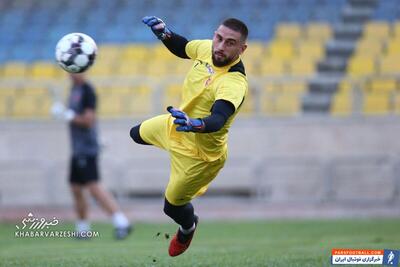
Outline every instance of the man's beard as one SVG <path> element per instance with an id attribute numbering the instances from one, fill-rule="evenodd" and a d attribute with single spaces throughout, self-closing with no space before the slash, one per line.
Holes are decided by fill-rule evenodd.
<path id="1" fill-rule="evenodd" d="M 212 61 L 214 66 L 219 67 L 223 67 L 228 65 L 232 62 L 232 58 L 226 58 L 222 60 L 220 60 L 216 59 L 214 53 L 212 53 Z"/>

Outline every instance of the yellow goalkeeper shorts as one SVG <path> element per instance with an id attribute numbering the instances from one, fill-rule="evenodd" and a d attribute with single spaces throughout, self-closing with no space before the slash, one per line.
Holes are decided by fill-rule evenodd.
<path id="1" fill-rule="evenodd" d="M 226 158 L 226 154 L 214 161 L 208 162 L 203 160 L 199 157 L 191 157 L 175 151 L 170 148 L 170 138 L 169 134 L 170 128 L 170 124 L 169 120 L 171 116 L 169 114 L 157 116 L 143 122 L 140 127 L 140 136 L 145 142 L 151 144 L 168 151 L 170 155 L 170 168 L 171 166 L 169 182 L 166 189 L 165 194 L 166 199 L 173 205 L 183 205 L 189 202 L 194 198 L 205 193 L 210 183 L 217 175 L 224 165 Z"/>

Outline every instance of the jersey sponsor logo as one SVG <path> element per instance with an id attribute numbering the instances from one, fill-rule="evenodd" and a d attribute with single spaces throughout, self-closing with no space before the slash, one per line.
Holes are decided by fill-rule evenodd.
<path id="1" fill-rule="evenodd" d="M 210 84 L 212 80 L 212 76 L 215 72 L 211 65 L 208 63 L 205 64 L 205 65 L 207 69 L 207 70 L 210 75 L 207 79 L 205 83 L 205 87 L 206 87 Z"/>
<path id="2" fill-rule="evenodd" d="M 214 69 L 212 67 L 209 63 L 206 63 L 205 65 L 207 69 L 209 74 L 212 75 L 215 73 Z"/>
<path id="3" fill-rule="evenodd" d="M 205 82 L 204 85 L 206 87 L 211 83 L 213 74 L 215 74 L 215 72 L 211 65 L 209 63 L 201 61 L 202 60 L 196 59 L 196 64 L 195 62 L 194 68 L 196 68 L 198 66 L 202 66 L 204 65 L 209 75 L 209 76 Z"/>
<path id="4" fill-rule="evenodd" d="M 209 63 L 201 61 L 202 60 L 196 59 L 196 64 L 195 62 L 194 68 L 195 68 L 200 65 L 204 65 L 205 66 L 207 70 L 210 75 L 213 75 L 215 72 L 211 65 Z"/>

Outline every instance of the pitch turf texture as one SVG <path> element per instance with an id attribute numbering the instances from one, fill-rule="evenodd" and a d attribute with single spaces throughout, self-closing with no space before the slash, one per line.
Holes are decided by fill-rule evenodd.
<path id="1" fill-rule="evenodd" d="M 127 239 L 123 241 L 115 241 L 112 237 L 112 226 L 100 223 L 93 225 L 93 230 L 98 231 L 101 236 L 90 240 L 76 240 L 72 238 L 16 238 L 14 233 L 16 229 L 15 224 L 0 224 L 0 266 L 75 266 L 213 266 L 326 266 L 330 266 L 330 252 L 332 248 L 385 249 L 383 248 L 400 249 L 400 219 L 358 219 L 354 220 L 298 220 L 235 222 L 212 222 L 202 221 L 193 241 L 191 248 L 184 254 L 175 258 L 170 258 L 167 253 L 169 241 L 176 229 L 173 224 L 137 224 L 134 233 Z M 63 224 L 52 227 L 52 230 L 72 230 L 72 224 Z"/>

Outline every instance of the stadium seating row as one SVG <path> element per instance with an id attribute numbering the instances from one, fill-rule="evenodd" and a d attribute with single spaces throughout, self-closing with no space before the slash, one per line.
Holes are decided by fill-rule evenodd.
<path id="1" fill-rule="evenodd" d="M 160 112 L 164 106 L 173 105 L 178 105 L 181 92 L 181 84 L 172 82 L 163 87 L 155 87 L 145 83 L 134 86 L 103 85 L 97 87 L 99 113 L 102 118 L 111 118 L 135 116 L 144 116 Z M 338 92 L 333 98 L 330 112 L 334 115 L 348 115 L 358 112 L 368 115 L 391 114 L 389 113 L 400 114 L 400 79 L 376 77 L 356 84 L 350 80 L 343 80 L 339 86 Z M 267 81 L 259 86 L 252 86 L 242 111 L 242 117 L 254 114 L 263 114 L 267 116 L 294 116 L 301 113 L 302 98 L 307 89 L 307 80 L 297 79 L 293 80 Z M 0 118 L 8 118 L 37 119 L 50 118 L 49 109 L 56 95 L 53 88 L 42 86 L 14 86 L 0 88 Z M 69 88 L 64 88 L 62 94 L 64 101 Z M 154 99 L 160 99 L 160 103 L 155 105 Z"/>
<path id="2" fill-rule="evenodd" d="M 255 113 L 291 115 L 300 113 L 303 94 L 307 89 L 307 79 L 314 74 L 317 64 L 325 55 L 325 43 L 332 38 L 333 27 L 327 17 L 322 24 L 312 18 L 313 6 L 317 6 L 321 16 L 330 17 L 333 8 L 343 5 L 345 1 L 289 0 L 248 1 L 236 0 L 236 4 L 249 11 L 256 18 L 249 18 L 265 22 L 263 17 L 267 17 L 272 31 L 258 41 L 253 37 L 243 59 L 249 76 L 265 79 L 249 96 L 244 109 L 247 114 Z M 397 108 L 398 80 L 396 76 L 400 71 L 400 21 L 387 22 L 382 20 L 367 23 L 363 34 L 347 67 L 347 76 L 339 86 L 339 90 L 333 99 L 331 108 L 332 114 L 346 114 L 353 110 L 360 110 L 366 114 L 396 112 Z M 145 11 L 149 4 L 126 0 L 116 1 L 93 0 L 99 7 L 81 21 L 94 31 L 102 21 L 115 20 L 115 26 L 109 26 L 103 34 L 113 43 L 105 44 L 100 37 L 99 55 L 94 66 L 88 74 L 94 79 L 103 78 L 111 80 L 118 77 L 130 77 L 169 78 L 172 74 L 180 77 L 185 74 L 190 65 L 190 61 L 181 61 L 173 56 L 161 44 L 137 43 L 127 43 L 118 36 L 136 34 L 148 36 L 141 41 L 156 40 L 145 27 L 131 31 L 126 26 L 133 21 L 128 14 L 134 17 L 138 14 L 126 8 L 140 5 Z M 6 50 L 0 50 L 0 62 L 6 60 L 0 67 L 0 78 L 33 81 L 54 80 L 64 77 L 65 73 L 43 54 L 53 50 L 53 47 L 40 46 L 34 51 L 28 45 L 43 41 L 36 31 L 48 26 L 51 38 L 59 38 L 59 33 L 67 29 L 73 24 L 79 26 L 75 18 L 83 16 L 80 10 L 89 7 L 85 1 L 59 1 L 37 0 L 37 5 L 33 5 L 31 1 L 17 1 L 5 0 L 0 7 L 0 20 L 6 24 L 0 24 L 0 32 L 9 30 L 9 24 L 25 30 L 21 40 L 17 40 L 16 34 L 9 34 L 1 40 L 0 47 L 11 43 L 13 50 L 10 54 L 17 55 L 27 53 L 38 54 L 29 58 L 24 56 L 7 58 L 2 56 Z M 161 101 L 165 104 L 179 103 L 179 84 L 166 83 L 165 90 L 161 90 L 149 84 L 142 82 L 132 86 L 112 86 L 106 87 L 102 85 L 98 88 L 100 101 L 99 110 L 101 115 L 107 117 L 115 117 L 133 114 L 147 114 L 154 111 L 152 107 L 153 95 L 160 92 Z M 35 90 L 25 84 L 17 86 L 25 89 L 13 90 L 13 93 L 0 93 L 2 107 L 0 111 L 0 117 L 48 117 L 48 108 L 52 99 L 51 92 L 46 89 Z M 193 1 L 194 3 L 180 2 L 183 10 L 200 9 L 206 5 L 211 9 L 224 7 L 229 1 Z M 306 19 L 288 19 L 290 11 L 283 11 L 289 4 L 297 14 L 302 5 L 308 6 Z M 63 9 L 66 17 L 76 14 L 67 24 L 61 19 L 51 20 L 51 10 Z M 212 23 L 217 23 L 217 18 L 206 22 L 199 16 L 198 20 L 208 25 L 190 29 L 191 33 L 206 32 L 213 27 Z M 165 17 L 177 26 L 185 34 L 185 27 L 179 26 L 180 20 L 168 12 Z M 397 10 L 392 0 L 379 2 L 378 12 L 390 6 Z M 111 18 L 107 15 L 110 8 L 122 16 Z M 29 11 L 38 7 L 44 7 L 42 12 L 37 15 Z M 257 15 L 262 6 L 270 16 L 261 16 Z M 360 92 L 361 98 L 354 101 L 354 87 Z M 21 20 L 14 19 L 17 15 L 25 18 Z M 193 17 L 198 17 L 197 11 L 192 13 Z M 160 1 L 160 6 L 170 5 Z M 293 78 L 297 78 L 296 82 L 289 82 Z M 355 101 L 362 103 L 354 106 Z M 257 31 L 263 28 L 257 26 Z M 81 9 L 75 14 L 77 8 Z"/>
<path id="3" fill-rule="evenodd" d="M 366 25 L 362 38 L 357 43 L 353 56 L 350 58 L 348 66 L 348 75 L 354 78 L 362 78 L 373 75 L 393 75 L 399 73 L 400 69 L 400 22 L 396 22 L 392 24 L 385 22 L 371 22 Z"/>
<path id="4" fill-rule="evenodd" d="M 372 21 L 366 24 L 361 38 L 357 43 L 353 54 L 349 60 L 347 68 L 346 76 L 339 85 L 337 91 L 332 100 L 331 113 L 337 115 L 348 115 L 353 113 L 357 110 L 364 114 L 386 114 L 390 113 L 399 114 L 400 110 L 398 93 L 400 88 L 399 84 L 398 75 L 400 72 L 400 23 L 398 20 L 391 23 L 387 21 Z M 390 1 L 380 1 L 381 6 L 392 2 Z"/>
<path id="5" fill-rule="evenodd" d="M 276 33 L 277 37 L 269 43 L 257 42 L 250 42 L 249 47 L 244 56 L 247 72 L 251 75 L 282 75 L 286 74 L 303 75 L 311 75 L 314 71 L 315 63 L 323 57 L 325 52 L 324 45 L 333 32 L 329 25 L 313 23 L 303 27 L 292 24 L 284 24 L 277 26 Z M 99 53 L 95 64 L 91 71 L 91 75 L 96 76 L 155 75 L 184 74 L 189 67 L 190 61 L 186 64 L 172 55 L 162 44 L 151 45 L 141 44 L 130 44 L 128 45 L 103 45 L 99 47 Z M 29 63 L 22 61 L 10 61 L 0 65 L 0 77 L 30 77 L 39 79 L 59 77 L 63 73 L 53 62 L 40 60 Z"/>
<path id="6" fill-rule="evenodd" d="M 250 29 L 250 36 L 251 40 L 268 41 L 275 36 L 275 26 L 283 22 L 302 24 L 313 22 L 336 23 L 340 17 L 340 11 L 346 0 L 337 0 L 333 1 L 323 0 L 254 0 L 250 1 L 240 0 L 229 1 L 209 0 L 190 1 L 172 0 L 135 1 L 127 0 L 112 1 L 96 0 L 89 1 L 71 0 L 60 0 L 56 1 L 48 0 L 2 0 L 0 8 L 0 62 L 20 60 L 25 61 L 47 60 L 53 58 L 53 49 L 56 42 L 64 35 L 71 32 L 83 32 L 88 34 L 96 40 L 98 44 L 111 43 L 119 44 L 137 42 L 153 43 L 157 41 L 148 29 L 141 24 L 141 19 L 144 15 L 153 14 L 163 18 L 173 30 L 189 39 L 200 38 L 210 38 L 217 25 L 224 19 L 228 17 L 236 17 L 243 20 L 249 25 L 258 25 Z"/>
<path id="7" fill-rule="evenodd" d="M 377 115 L 400 114 L 400 94 L 392 94 L 380 92 L 368 92 L 363 95 L 362 102 L 358 103 L 361 100 L 353 94 L 344 92 L 341 92 L 334 95 L 331 108 L 331 114 L 338 116 L 347 116 L 356 113 L 360 110 L 358 113 L 366 115 Z M 359 107 L 361 104 L 361 108 Z"/>

